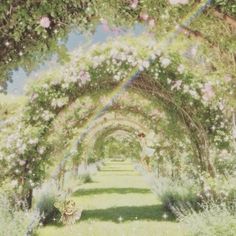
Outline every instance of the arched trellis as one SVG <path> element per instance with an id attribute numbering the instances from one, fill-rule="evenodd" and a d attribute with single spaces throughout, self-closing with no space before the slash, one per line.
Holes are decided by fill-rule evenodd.
<path id="1" fill-rule="evenodd" d="M 21 123 L 17 136 L 21 140 L 27 140 L 27 147 L 25 143 L 19 148 L 18 140 L 15 138 L 11 140 L 11 147 L 3 150 L 6 155 L 11 155 L 12 159 L 22 160 L 22 164 L 16 173 L 14 165 L 10 170 L 9 175 L 14 178 L 21 179 L 19 184 L 28 187 L 32 185 L 29 181 L 40 182 L 44 173 L 44 167 L 48 161 L 46 155 L 48 150 L 42 150 L 41 146 L 45 143 L 45 139 L 55 118 L 67 106 L 72 103 L 75 99 L 84 94 L 93 92 L 103 88 L 112 89 L 122 86 L 121 92 L 124 87 L 134 89 L 144 92 L 145 94 L 154 96 L 167 112 L 173 113 L 189 130 L 193 141 L 197 147 L 199 160 L 203 171 L 208 171 L 213 177 L 214 171 L 209 159 L 208 150 L 208 143 L 217 136 L 228 136 L 228 122 L 220 106 L 221 98 L 208 93 L 209 89 L 211 90 L 213 85 L 207 84 L 199 78 L 184 70 L 178 55 L 165 55 L 161 53 L 156 43 L 149 40 L 134 40 L 120 39 L 119 41 L 93 48 L 86 56 L 79 57 L 75 53 L 75 59 L 67 66 L 60 71 L 46 76 L 46 79 L 33 86 L 30 99 L 24 110 L 24 114 Z M 228 144 L 226 140 L 218 141 L 218 146 Z M 135 73 L 132 81 L 128 79 Z M 209 122 L 206 122 L 206 117 L 209 117 Z M 214 123 L 215 129 L 211 129 Z M 113 100 L 117 97 L 112 96 Z"/>
<path id="2" fill-rule="evenodd" d="M 94 122 L 92 127 L 90 127 L 90 131 L 84 138 L 82 143 L 78 147 L 78 153 L 74 152 L 72 160 L 72 169 L 75 176 L 77 176 L 79 164 L 87 159 L 88 155 L 88 151 L 92 149 L 92 145 L 95 145 L 96 139 L 96 135 L 99 135 L 99 133 L 103 133 L 104 131 L 123 130 L 136 133 L 135 135 L 140 132 L 148 133 L 153 127 L 151 124 L 144 123 L 144 119 L 148 119 L 152 118 L 140 110 L 133 106 L 125 106 L 121 108 L 119 103 L 115 103 L 109 110 L 98 119 Z M 58 169 L 57 175 L 57 179 L 63 178 L 63 175 L 60 170 L 64 171 L 66 163 L 64 161 L 61 167 L 63 169 Z M 158 126 L 158 118 L 154 121 Z M 137 119 L 137 115 L 142 117 Z M 76 135 L 76 137 L 80 135 L 78 132 Z M 128 117 L 125 113 L 129 113 Z M 133 115 L 130 117 L 130 113 Z M 89 144 L 89 148 L 87 145 L 85 144 Z"/>
<path id="3" fill-rule="evenodd" d="M 150 129 L 156 130 L 157 126 L 158 128 L 162 122 L 161 128 L 166 130 L 168 124 L 164 124 L 168 121 L 165 121 L 163 111 L 162 113 L 160 109 L 156 109 L 150 112 L 150 105 L 153 109 L 157 106 L 155 104 L 154 108 L 152 102 L 151 104 L 150 100 L 144 98 L 137 94 L 128 92 L 120 101 L 115 101 L 109 109 L 108 109 L 106 113 L 94 122 L 94 125 L 103 120 L 104 116 L 108 113 L 113 112 L 123 113 L 123 117 L 127 117 L 125 118 L 128 119 L 127 114 L 131 114 L 136 115 L 132 119 L 132 121 L 136 120 L 138 115 L 142 117 L 142 123 L 149 123 Z M 88 109 L 85 116 L 81 120 L 77 120 L 76 117 L 77 106 L 83 108 L 84 106 L 81 107 L 81 102 L 92 100 L 87 98 L 80 101 L 78 105 L 76 101 L 75 104 L 71 104 L 72 109 L 68 109 L 67 113 L 75 114 L 75 122 L 72 122 L 74 124 L 69 129 L 74 131 L 77 126 L 81 126 L 83 127 L 86 122 L 91 115 L 90 109 L 93 110 L 97 107 L 93 105 L 92 106 L 87 103 L 89 108 Z M 56 132 L 60 127 L 64 127 L 66 123 L 71 123 L 71 116 L 68 121 L 63 119 L 59 118 L 57 123 L 52 131 L 53 138 L 57 132 Z M 143 101 L 142 107 L 140 107 L 135 103 L 130 103 L 130 98 L 134 98 Z M 66 135 L 67 139 L 74 139 L 71 135 L 67 133 Z M 79 136 L 79 131 L 74 134 L 75 138 Z M 53 145 L 59 145 L 61 148 L 61 143 L 60 141 Z M 164 134 L 163 130 L 158 130 L 158 133 Z M 63 140 L 66 140 L 64 134 L 62 134 Z M 106 98 L 102 95 L 103 100 Z M 106 93 L 104 90 L 102 94 Z M 92 131 L 92 126 L 91 128 L 90 134 Z M 125 96 L 129 94 L 129 97 Z M 54 155 L 58 156 L 55 153 Z M 97 102 L 100 103 L 100 101 Z"/>
<path id="4" fill-rule="evenodd" d="M 148 94 L 157 98 L 168 108 L 169 110 L 171 106 L 173 110 L 176 110 L 176 114 L 183 123 L 189 131 L 190 136 L 196 148 L 196 151 L 200 161 L 200 164 L 203 170 L 208 170 L 213 177 L 215 174 L 214 168 L 209 156 L 209 141 L 206 130 L 204 126 L 201 121 L 196 120 L 193 115 L 196 111 L 187 104 L 180 106 L 172 97 L 172 92 L 167 90 L 159 81 L 153 81 L 145 76 L 141 76 L 132 83 L 132 88 L 140 90 L 141 92 L 145 91 L 147 95 Z"/>
<path id="5" fill-rule="evenodd" d="M 100 117 L 92 124 L 94 125 L 90 127 L 90 131 L 87 136 L 91 136 L 94 141 L 94 135 L 93 128 L 100 127 L 101 130 L 101 126 L 102 121 L 106 126 L 110 121 L 106 116 L 108 115 L 111 119 L 110 114 L 112 112 L 112 124 L 119 122 L 121 117 L 123 122 L 127 123 L 129 119 L 134 126 L 134 121 L 137 120 L 142 124 L 148 125 L 150 130 L 154 130 L 163 137 L 166 136 L 164 130 L 166 130 L 168 126 L 168 122 L 166 121 L 166 117 L 160 109 L 150 110 L 150 105 L 153 109 L 157 106 L 150 101 L 150 100 L 133 92 L 129 91 L 122 97 L 120 99 L 113 103 L 111 107 Z M 78 126 L 83 126 L 91 115 L 89 109 L 94 110 L 97 106 L 92 106 L 87 103 L 89 108 L 86 113 L 87 115 L 82 118 L 84 119 L 76 121 L 71 128 L 72 131 Z M 79 149 L 79 154 L 75 154 L 73 165 L 74 173 L 77 173 L 78 165 L 82 158 L 86 158 L 87 152 L 81 158 L 81 153 L 85 149 L 80 144 Z M 71 104 L 72 109 L 70 109 L 66 112 L 69 113 L 76 114 L 76 107 L 81 107 L 81 103 L 84 104 L 84 101 L 92 100 L 87 98 L 81 100 L 81 98 L 79 103 Z M 62 126 L 70 121 L 62 120 L 59 117 L 59 123 L 55 126 L 55 130 L 52 135 L 55 136 L 55 132 L 60 127 L 64 127 Z M 131 97 L 142 101 L 142 107 L 138 107 L 137 102 L 130 101 Z M 107 99 L 104 95 L 106 91 L 103 91 L 102 100 Z M 78 130 L 74 136 L 77 137 L 81 134 Z M 83 143 L 86 143 L 86 136 L 83 141 Z M 98 99 L 98 103 L 101 103 L 100 99 Z M 63 140 L 65 140 L 65 136 L 63 134 Z M 179 140 L 182 136 L 178 135 Z M 60 176 L 60 170 L 57 175 Z M 70 136 L 71 137 L 67 139 L 74 139 Z M 139 130 L 142 130 L 141 126 Z M 184 130 L 180 131 L 184 133 Z M 133 115 L 130 117 L 131 113 Z M 175 137 L 173 136 L 171 140 Z M 61 144 L 59 142 L 57 145 Z"/>
<path id="6" fill-rule="evenodd" d="M 102 118 L 108 113 L 114 112 L 118 113 L 124 112 L 123 117 L 127 116 L 127 114 L 131 114 L 141 116 L 143 120 L 142 123 L 150 123 L 151 127 L 156 130 L 156 127 L 160 126 L 160 121 L 162 124 L 162 128 L 163 130 L 163 124 L 166 123 L 165 126 L 168 126 L 168 122 L 167 118 L 159 108 L 156 108 L 156 105 L 152 104 L 149 99 L 143 97 L 130 91 L 125 94 L 130 96 L 126 96 L 122 97 L 120 101 L 113 102 L 113 103 L 101 117 L 94 122 L 90 129 L 101 120 L 106 118 Z M 78 108 L 72 104 L 73 109 L 70 109 L 65 112 L 74 114 L 73 116 L 69 116 L 69 120 L 59 118 L 55 127 L 51 131 L 53 136 L 55 136 L 55 132 L 61 127 L 65 126 L 68 122 L 73 126 L 70 126 L 70 130 L 74 131 L 76 127 L 83 127 L 87 120 L 94 114 L 93 111 L 96 110 L 97 105 L 92 105 L 92 106 L 88 104 L 88 110 L 86 110 L 85 114 L 81 120 L 77 120 L 76 115 Z M 135 99 L 142 100 L 142 105 L 140 108 L 139 104 L 130 102 L 131 97 L 135 97 Z M 75 136 L 79 136 L 79 130 L 75 135 Z M 162 133 L 163 136 L 165 134 L 160 130 L 157 131 Z M 106 99 L 103 94 L 101 98 Z M 101 103 L 100 102 L 99 98 L 97 103 Z M 62 134 L 64 139 L 65 134 Z M 71 135 L 69 139 L 73 137 Z M 104 90 L 102 93 L 105 94 Z M 150 109 L 151 106 L 151 111 Z"/>
<path id="7" fill-rule="evenodd" d="M 97 139 L 96 135 L 97 136 L 105 130 L 105 132 L 109 132 L 111 130 L 115 130 L 124 129 L 124 126 L 130 125 L 130 129 L 132 126 L 135 133 L 143 132 L 147 134 L 149 131 L 153 131 L 160 135 L 161 135 L 162 139 L 167 139 L 169 135 L 165 135 L 164 129 L 167 129 L 168 125 L 165 120 L 163 125 L 160 117 L 153 120 L 151 115 L 146 113 L 137 107 L 133 106 L 125 106 L 118 103 L 114 103 L 107 112 L 97 119 L 90 128 L 90 132 L 84 137 L 83 142 L 79 145 L 78 149 L 78 153 L 75 153 L 75 157 L 73 163 L 73 169 L 75 174 L 77 173 L 78 165 L 82 160 L 86 160 L 88 153 L 94 146 Z M 183 138 L 183 135 L 178 134 L 178 139 Z M 74 136 L 78 137 L 79 133 Z M 172 139 L 175 137 L 171 137 L 171 141 Z M 190 147 L 190 153 L 192 151 Z M 151 120 L 151 122 L 146 122 Z M 128 130 L 128 127 L 125 129 Z M 128 131 L 131 132 L 131 130 Z"/>
<path id="8" fill-rule="evenodd" d="M 123 106 L 117 102 L 111 106 L 109 110 L 98 119 L 94 122 L 92 127 L 90 127 L 90 131 L 84 138 L 82 143 L 78 147 L 78 152 L 73 152 L 72 163 L 72 169 L 75 176 L 77 176 L 79 164 L 87 159 L 88 155 L 88 151 L 85 150 L 91 150 L 93 144 L 95 146 L 96 139 L 96 135 L 104 131 L 105 130 L 109 132 L 111 130 L 118 130 L 122 129 L 131 132 L 135 132 L 136 134 L 140 132 L 148 133 L 151 129 L 152 131 L 154 127 L 151 123 L 155 123 L 156 127 L 160 121 L 160 118 L 156 119 L 152 122 L 148 124 L 146 120 L 150 120 L 153 116 L 147 114 L 143 111 L 134 106 Z M 58 170 L 55 176 L 59 179 L 63 178 L 66 162 L 63 162 L 63 164 Z M 77 137 L 81 134 L 79 132 L 74 135 Z M 137 115 L 141 117 L 137 118 Z M 89 144 L 89 148 L 87 145 L 85 144 Z M 132 115 L 130 118 L 130 113 Z M 83 120 L 87 120 L 86 118 Z"/>
<path id="9" fill-rule="evenodd" d="M 169 137 L 172 141 L 175 138 L 172 136 L 168 137 L 164 130 L 168 128 L 168 123 L 163 125 L 161 119 L 157 120 L 153 120 L 149 115 L 149 117 L 141 111 L 137 111 L 134 106 L 130 111 L 130 107 L 125 107 L 120 110 L 119 105 L 120 104 L 116 104 L 111 111 L 112 115 L 111 116 L 109 112 L 105 114 L 94 124 L 93 128 L 89 134 L 84 138 L 84 143 L 89 145 L 85 145 L 84 149 L 88 149 L 88 151 L 94 149 L 98 140 L 100 141 L 100 136 L 106 133 L 107 135 L 114 130 L 125 129 L 122 127 L 130 124 L 130 127 L 133 127 L 133 132 L 136 140 L 138 132 L 142 132 L 147 135 L 150 131 L 158 141 L 162 140 L 169 140 Z M 181 139 L 183 141 L 184 136 L 179 134 L 177 138 Z M 131 130 L 126 129 L 127 131 L 132 132 Z M 191 152 L 192 150 L 190 147 L 189 151 Z M 151 122 L 146 122 L 151 119 Z M 128 112 L 128 115 L 125 113 Z M 141 118 L 136 118 L 139 117 Z M 82 148 L 84 147 L 79 147 Z M 86 157 L 86 152 L 85 155 Z"/>
<path id="10" fill-rule="evenodd" d="M 110 130 L 114 131 L 115 130 L 125 130 L 130 132 L 132 131 L 136 134 L 139 132 L 147 133 L 150 131 L 150 127 L 149 129 L 143 125 L 139 124 L 141 123 L 137 123 L 133 120 L 130 120 L 126 118 L 116 117 L 112 117 L 114 118 L 107 119 L 105 123 L 103 124 L 100 123 L 96 125 L 93 130 L 92 130 L 84 140 L 84 142 L 89 143 L 90 148 L 88 148 L 88 150 L 92 148 L 95 144 L 97 139 L 96 137 L 102 134 L 99 133 L 108 132 Z"/>
<path id="11" fill-rule="evenodd" d="M 71 139 L 73 139 L 73 135 L 78 138 L 81 128 L 77 132 L 77 127 L 83 127 L 91 116 L 94 115 L 94 111 L 101 102 L 100 100 L 107 99 L 104 95 L 108 91 L 102 91 L 101 99 L 97 99 L 96 95 L 96 101 L 93 102 L 91 98 L 86 96 L 85 99 L 80 99 L 78 104 L 76 100 L 75 103 L 71 104 L 69 109 L 66 109 L 65 112 L 61 113 L 55 121 L 53 127 L 50 131 L 52 133 L 50 136 L 62 136 L 64 141 Z M 166 123 L 164 113 L 152 103 L 147 99 L 143 97 L 130 91 L 126 95 L 115 102 L 107 110 L 100 118 L 93 122 L 93 127 L 96 123 L 100 122 L 107 113 L 109 114 L 112 112 L 119 113 L 123 112 L 124 118 L 128 114 L 132 114 L 142 116 L 142 123 L 150 123 L 153 129 L 160 125 L 160 121 Z M 141 108 L 137 103 L 130 100 L 133 97 L 139 100 L 143 101 Z M 77 120 L 77 112 L 83 109 L 83 116 L 81 113 L 81 119 Z M 54 145 L 58 145 L 57 143 L 61 141 L 57 141 Z M 150 113 L 150 107 L 153 108 Z M 67 114 L 72 114 L 67 117 L 66 113 Z M 85 103 L 87 105 L 81 105 Z M 66 130 L 64 132 L 64 126 Z M 67 139 L 64 139 L 66 135 Z"/>
<path id="12" fill-rule="evenodd" d="M 74 167 L 75 173 L 77 176 L 77 170 L 79 162 L 84 161 L 86 162 L 86 160 L 89 156 L 90 151 L 94 152 L 101 151 L 103 144 L 104 140 L 110 135 L 119 130 L 124 130 L 131 135 L 135 137 L 132 137 L 138 142 L 141 140 L 137 140 L 137 133 L 142 132 L 148 134 L 148 132 L 153 131 L 152 127 L 147 127 L 144 129 L 142 122 L 137 125 L 132 118 L 132 116 L 128 119 L 126 115 L 119 112 L 118 110 L 118 115 L 114 114 L 109 118 L 106 117 L 106 115 L 102 116 L 96 124 L 88 135 L 84 138 L 82 146 L 79 146 L 80 153 L 79 156 L 79 161 Z M 159 141 L 166 139 L 162 136 L 166 133 L 162 133 L 163 135 L 156 135 L 157 141 Z M 98 152 L 99 157 L 101 157 L 101 152 Z M 160 169 L 160 162 L 158 166 Z M 78 158 L 77 154 L 75 158 Z M 179 165 L 178 168 L 182 168 Z M 139 114 L 135 113 L 133 114 Z M 160 137 L 161 136 L 161 140 Z"/>
<path id="13" fill-rule="evenodd" d="M 146 124 L 142 124 L 140 120 L 136 121 L 133 119 L 128 118 L 127 115 L 118 115 L 114 112 L 121 111 L 116 107 L 114 107 L 111 112 L 108 112 L 102 116 L 95 122 L 91 128 L 90 132 L 85 136 L 82 143 L 78 146 L 79 152 L 80 153 L 81 153 L 79 160 L 77 154 L 75 155 L 76 157 L 73 163 L 73 167 L 75 174 L 76 172 L 79 164 L 81 160 L 82 159 L 86 159 L 88 155 L 88 152 L 95 143 L 96 141 L 96 135 L 97 135 L 105 130 L 120 130 L 118 129 L 126 130 L 130 132 L 131 132 L 131 130 L 137 134 L 138 132 L 142 132 L 147 133 L 151 130 L 151 127 Z M 89 148 L 87 145 L 85 144 L 89 144 Z M 125 109 L 125 111 L 129 111 L 127 110 Z"/>
<path id="14" fill-rule="evenodd" d="M 124 119 L 128 120 L 127 114 L 131 114 L 141 116 L 142 120 L 141 123 L 149 123 L 149 128 L 156 131 L 164 137 L 165 135 L 164 129 L 165 131 L 168 126 L 168 122 L 173 122 L 165 120 L 168 119 L 161 110 L 156 104 L 153 104 L 150 99 L 146 97 L 140 96 L 139 92 L 137 93 L 133 91 L 130 91 L 125 94 L 121 98 L 114 102 L 112 104 L 102 116 L 93 123 L 94 126 L 102 120 L 106 123 L 109 119 L 105 118 L 106 114 L 110 114 L 111 112 L 115 112 L 115 114 L 123 114 Z M 71 131 L 72 129 L 74 137 L 78 137 L 80 133 L 79 131 L 74 134 L 75 127 L 83 127 L 86 123 L 89 118 L 93 115 L 93 111 L 96 110 L 97 105 L 95 103 L 92 106 L 87 103 L 88 109 L 86 113 L 81 120 L 77 120 L 76 117 L 77 115 L 73 118 L 74 122 L 72 122 L 73 126 L 69 127 Z M 56 126 L 51 130 L 53 138 L 60 127 L 64 127 L 67 123 L 71 123 L 71 116 L 68 121 L 59 117 Z M 66 113 L 76 114 L 77 109 L 84 109 L 84 105 L 80 108 L 75 109 L 77 106 L 80 107 L 82 101 L 83 105 L 84 103 L 83 99 L 79 104 L 75 103 L 70 105 L 73 109 L 66 110 Z M 142 100 L 142 105 L 141 107 L 129 100 L 134 97 L 135 99 Z M 101 97 L 103 101 L 107 97 L 103 95 L 108 92 L 103 90 Z M 66 137 L 73 140 L 73 136 L 66 132 Z M 90 127 L 91 129 L 89 134 L 93 133 L 93 127 Z M 132 123 L 138 117 L 133 117 Z M 178 131 L 182 133 L 185 131 L 180 129 Z M 85 101 L 92 100 L 86 97 Z M 63 135 L 63 140 L 66 141 L 64 133 Z M 182 136 L 178 135 L 178 138 L 183 138 Z M 154 110 L 150 111 L 151 106 Z M 97 103 L 101 102 L 99 98 Z M 114 122 L 117 118 L 115 115 Z M 158 129 L 160 127 L 160 123 L 162 128 Z M 59 145 L 60 141 L 59 143 L 53 145 Z M 62 112 L 60 115 L 64 115 Z"/>
<path id="15" fill-rule="evenodd" d="M 138 131 L 130 129 L 130 127 L 125 128 L 127 127 L 120 126 L 122 127 L 118 127 L 101 131 L 97 133 L 95 137 L 97 139 L 96 140 L 93 144 L 88 146 L 88 150 L 93 152 L 98 157 L 102 158 L 106 157 L 104 152 L 106 147 L 106 144 L 110 142 L 115 140 L 115 141 L 120 143 L 118 144 L 128 145 L 129 149 L 128 152 L 132 154 L 135 150 L 137 155 L 138 156 L 134 156 L 139 159 L 138 153 L 139 155 L 138 151 L 139 149 L 134 150 L 130 150 L 133 148 L 133 143 L 137 144 L 138 146 L 142 146 L 141 145 L 140 141 L 136 138 L 135 131 L 138 132 Z M 127 152 L 125 158 L 133 158 L 135 157 L 133 156 L 129 156 Z M 121 141 L 118 135 L 119 134 L 123 134 L 122 139 Z M 110 157 L 115 156 L 113 152 L 112 155 L 113 156 L 109 155 L 109 157 Z M 122 146 L 119 147 L 122 148 Z"/>

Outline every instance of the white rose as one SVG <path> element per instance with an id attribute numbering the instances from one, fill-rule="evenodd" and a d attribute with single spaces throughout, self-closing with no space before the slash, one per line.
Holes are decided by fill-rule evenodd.
<path id="1" fill-rule="evenodd" d="M 165 68 L 169 66 L 171 62 L 170 59 L 166 58 L 161 57 L 163 58 L 160 59 L 161 65 L 164 69 Z"/>

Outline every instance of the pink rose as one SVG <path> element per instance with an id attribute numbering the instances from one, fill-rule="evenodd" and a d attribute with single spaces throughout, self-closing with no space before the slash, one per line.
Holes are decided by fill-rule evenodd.
<path id="1" fill-rule="evenodd" d="M 155 21 L 156 20 L 152 19 L 148 21 L 150 22 L 148 23 L 151 28 L 153 28 L 155 25 Z"/>
<path id="2" fill-rule="evenodd" d="M 130 6 L 132 9 L 136 9 L 138 5 L 139 1 L 140 0 L 131 0 L 130 5 Z"/>
<path id="3" fill-rule="evenodd" d="M 140 18 L 145 21 L 148 20 L 149 16 L 147 13 L 143 12 L 140 13 Z"/>
<path id="4" fill-rule="evenodd" d="M 208 101 L 212 99 L 215 95 L 214 91 L 213 90 L 212 85 L 209 83 L 205 83 L 205 84 L 202 89 L 203 100 Z"/>
<path id="5" fill-rule="evenodd" d="M 79 85 L 83 85 L 90 81 L 91 79 L 90 74 L 87 72 L 83 70 L 82 69 L 79 73 Z"/>
<path id="6" fill-rule="evenodd" d="M 39 25 L 40 23 L 40 27 L 41 26 L 44 28 L 49 28 L 51 23 L 50 20 L 47 16 L 43 16 L 40 20 Z"/>
<path id="7" fill-rule="evenodd" d="M 107 20 L 103 19 L 101 21 L 103 30 L 106 32 L 109 32 L 110 30 L 109 24 L 108 24 Z"/>

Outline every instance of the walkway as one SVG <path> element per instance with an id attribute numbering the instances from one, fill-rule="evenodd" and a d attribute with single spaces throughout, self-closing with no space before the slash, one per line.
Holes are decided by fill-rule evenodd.
<path id="1" fill-rule="evenodd" d="M 135 172 L 131 162 L 128 161 L 124 162 L 107 162 L 100 172 L 93 176 L 93 183 L 84 184 L 74 193 L 73 197 L 76 202 L 81 205 L 84 210 L 81 220 L 76 225 L 70 226 L 47 226 L 40 230 L 39 236 L 90 236 L 121 236 L 182 236 L 183 234 L 178 223 L 176 223 L 169 218 L 165 219 L 165 214 L 160 203 L 153 193 L 149 189 L 142 176 Z"/>

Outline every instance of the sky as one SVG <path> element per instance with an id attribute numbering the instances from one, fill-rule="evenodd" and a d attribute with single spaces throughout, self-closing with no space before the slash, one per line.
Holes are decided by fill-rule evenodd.
<path id="1" fill-rule="evenodd" d="M 56 58 L 54 55 L 54 57 L 45 63 L 38 66 L 37 70 L 34 71 L 27 75 L 24 70 L 20 68 L 16 71 L 13 72 L 13 82 L 8 84 L 8 91 L 7 89 L 8 94 L 13 95 L 23 95 L 24 93 L 24 88 L 28 81 L 33 79 L 37 73 L 39 73 L 49 69 L 52 65 L 55 66 L 56 62 Z M 69 34 L 68 40 L 65 44 L 68 50 L 68 51 L 72 51 L 78 47 L 83 45 L 87 43 L 88 42 L 88 38 L 80 34 L 79 32 L 74 31 Z M 96 30 L 96 31 L 89 41 L 91 41 L 91 44 L 100 43 L 106 42 L 107 40 L 116 36 L 114 33 L 106 31 L 103 27 L 102 25 L 99 25 Z M 144 26 L 140 25 L 135 25 L 133 29 L 123 32 L 122 35 L 125 34 L 139 35 L 143 33 L 144 31 Z"/>

